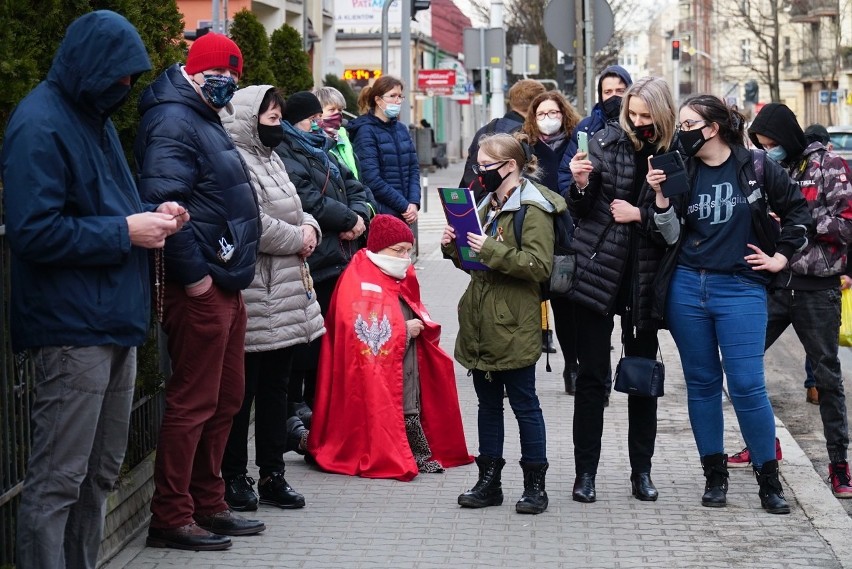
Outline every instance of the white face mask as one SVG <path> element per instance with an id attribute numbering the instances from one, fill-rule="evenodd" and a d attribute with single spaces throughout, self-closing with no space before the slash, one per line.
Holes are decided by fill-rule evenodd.
<path id="1" fill-rule="evenodd" d="M 559 131 L 562 126 L 562 121 L 558 118 L 552 118 L 544 117 L 546 118 L 537 121 L 538 128 L 541 133 L 547 135 L 551 135 Z"/>
<path id="2" fill-rule="evenodd" d="M 366 253 L 368 257 L 381 271 L 390 276 L 399 279 L 405 278 L 408 269 L 411 263 L 411 259 L 407 257 L 401 257 L 378 254 L 368 250 Z"/>

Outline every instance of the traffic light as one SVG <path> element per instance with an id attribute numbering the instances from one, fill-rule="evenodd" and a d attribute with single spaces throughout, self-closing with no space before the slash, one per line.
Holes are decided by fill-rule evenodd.
<path id="1" fill-rule="evenodd" d="M 672 41 L 672 60 L 681 60 L 681 55 L 680 51 L 681 49 L 681 42 L 678 38 Z"/>
<path id="2" fill-rule="evenodd" d="M 431 0 L 411 0 L 411 19 L 416 21 L 416 12 L 423 10 L 428 10 L 431 4 Z"/>
<path id="3" fill-rule="evenodd" d="M 576 65 L 573 56 L 565 54 L 563 56 L 562 64 L 558 67 L 558 71 L 560 71 L 558 80 L 560 88 L 564 94 L 572 93 L 575 91 L 576 83 Z"/>

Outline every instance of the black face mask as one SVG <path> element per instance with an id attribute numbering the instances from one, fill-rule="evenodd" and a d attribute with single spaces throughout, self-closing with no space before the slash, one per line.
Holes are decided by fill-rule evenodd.
<path id="1" fill-rule="evenodd" d="M 656 135 L 655 125 L 652 122 L 651 124 L 639 126 L 633 126 L 633 132 L 637 138 L 641 141 L 646 142 L 651 141 Z"/>
<path id="2" fill-rule="evenodd" d="M 283 128 L 279 125 L 267 125 L 258 123 L 258 133 L 261 144 L 270 148 L 275 148 L 282 142 L 284 135 Z"/>
<path id="3" fill-rule="evenodd" d="M 707 140 L 704 136 L 703 132 L 703 128 L 686 131 L 681 130 L 678 134 L 678 139 L 680 143 L 682 153 L 687 156 L 693 156 L 697 153 Z"/>
<path id="4" fill-rule="evenodd" d="M 604 113 L 607 119 L 611 119 L 610 120 L 618 118 L 622 101 L 622 96 L 612 96 L 601 104 Z"/>
<path id="5" fill-rule="evenodd" d="M 124 85 L 120 83 L 115 83 L 103 91 L 96 103 L 96 105 L 103 114 L 109 116 L 123 105 L 127 100 L 130 94 L 131 89 L 131 85 Z"/>
<path id="6" fill-rule="evenodd" d="M 496 168 L 486 171 L 479 175 L 479 182 L 487 192 L 496 192 L 504 180 L 508 177 L 508 173 L 504 176 L 499 175 L 499 169 L 507 163 L 505 161 Z"/>

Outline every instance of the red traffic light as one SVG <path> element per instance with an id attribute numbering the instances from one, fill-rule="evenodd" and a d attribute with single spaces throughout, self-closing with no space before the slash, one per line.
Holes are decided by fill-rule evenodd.
<path id="1" fill-rule="evenodd" d="M 681 42 L 678 38 L 678 40 L 672 40 L 672 60 L 680 60 L 680 52 Z"/>
<path id="2" fill-rule="evenodd" d="M 680 47 L 680 41 L 678 40 L 673 40 L 672 43 L 672 47 L 676 49 L 679 49 Z"/>

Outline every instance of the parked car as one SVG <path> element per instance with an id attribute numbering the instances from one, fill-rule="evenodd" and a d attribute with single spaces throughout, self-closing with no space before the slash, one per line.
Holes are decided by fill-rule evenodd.
<path id="1" fill-rule="evenodd" d="M 834 152 L 845 158 L 848 162 L 852 162 L 852 125 L 845 125 L 841 126 L 831 126 L 827 127 L 828 132 L 832 143 Z"/>

